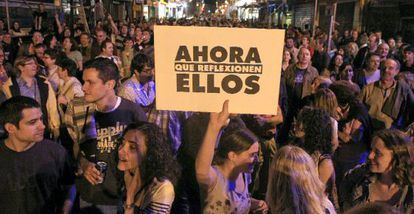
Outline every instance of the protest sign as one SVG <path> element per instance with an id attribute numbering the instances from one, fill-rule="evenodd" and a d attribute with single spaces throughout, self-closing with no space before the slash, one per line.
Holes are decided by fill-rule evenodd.
<path id="1" fill-rule="evenodd" d="M 234 113 L 261 114 L 276 114 L 278 102 L 281 68 L 284 40 L 284 30 L 278 30 L 233 28 L 196 27 L 164 26 L 155 26 L 154 32 L 155 38 L 155 67 L 156 89 L 156 109 L 161 110 L 168 110 L 214 112 L 220 111 L 223 103 L 226 99 L 230 99 L 229 112 Z"/>

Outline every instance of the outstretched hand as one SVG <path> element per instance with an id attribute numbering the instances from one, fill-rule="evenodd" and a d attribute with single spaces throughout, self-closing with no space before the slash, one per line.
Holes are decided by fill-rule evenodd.
<path id="1" fill-rule="evenodd" d="M 228 125 L 229 121 L 229 114 L 230 116 L 228 109 L 229 104 L 229 100 L 226 100 L 223 104 L 222 111 L 218 113 L 212 112 L 210 115 L 210 119 L 209 123 L 216 128 L 219 129 Z"/>

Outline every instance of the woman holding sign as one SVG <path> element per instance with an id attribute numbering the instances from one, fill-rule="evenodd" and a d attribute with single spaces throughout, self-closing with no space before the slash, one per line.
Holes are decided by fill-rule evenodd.
<path id="1" fill-rule="evenodd" d="M 229 116 L 228 107 L 228 101 L 225 101 L 222 112 L 218 113 L 211 113 L 210 119 L 204 139 L 196 158 L 196 174 L 197 180 L 200 186 L 201 196 L 203 203 L 203 213 L 249 213 L 250 210 L 257 213 L 267 213 L 268 208 L 265 201 L 250 198 L 248 187 L 250 180 L 250 173 L 252 173 L 254 166 L 257 160 L 259 146 L 257 138 L 249 130 L 241 128 L 236 130 L 228 131 L 224 130 L 219 140 L 215 155 L 214 151 L 217 140 L 222 130 L 228 123 Z"/>

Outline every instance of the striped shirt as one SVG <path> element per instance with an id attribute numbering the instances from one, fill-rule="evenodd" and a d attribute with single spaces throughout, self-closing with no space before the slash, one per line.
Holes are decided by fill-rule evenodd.
<path id="1" fill-rule="evenodd" d="M 140 198 L 139 203 L 135 208 L 134 213 L 151 214 L 157 213 L 158 214 L 166 214 L 170 213 L 171 206 L 174 200 L 175 195 L 174 188 L 171 182 L 168 180 L 159 181 L 158 179 L 154 178 L 152 183 L 149 186 L 138 198 Z"/>

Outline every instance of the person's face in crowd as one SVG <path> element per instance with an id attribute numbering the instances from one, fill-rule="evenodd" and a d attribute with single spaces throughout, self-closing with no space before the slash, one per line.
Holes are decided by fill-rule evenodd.
<path id="1" fill-rule="evenodd" d="M 375 34 L 378 39 L 378 40 L 382 39 L 382 32 L 380 31 L 376 32 L 375 33 Z"/>
<path id="2" fill-rule="evenodd" d="M 301 42 L 304 47 L 308 47 L 309 43 L 309 41 L 307 37 L 305 35 L 303 38 L 302 36 Z"/>
<path id="3" fill-rule="evenodd" d="M 4 21 L 2 20 L 0 20 L 0 29 L 4 29 Z"/>
<path id="4" fill-rule="evenodd" d="M 390 48 L 395 48 L 396 47 L 396 43 L 394 39 L 392 38 L 391 37 L 388 41 L 388 44 Z"/>
<path id="5" fill-rule="evenodd" d="M 396 47 L 399 48 L 402 46 L 403 42 L 401 39 L 398 39 L 396 42 Z"/>
<path id="6" fill-rule="evenodd" d="M 66 28 L 64 31 L 64 37 L 67 38 L 71 37 L 71 33 L 70 29 Z"/>
<path id="7" fill-rule="evenodd" d="M 384 64 L 381 70 L 381 79 L 386 81 L 390 81 L 394 80 L 395 76 L 397 75 L 399 71 L 397 63 L 393 60 L 391 59 L 387 59 Z"/>
<path id="8" fill-rule="evenodd" d="M 153 80 L 154 76 L 154 68 L 148 67 L 150 66 L 145 65 L 143 69 L 140 73 L 136 72 L 134 72 L 138 74 L 138 78 L 140 83 L 143 84 L 147 83 Z"/>
<path id="9" fill-rule="evenodd" d="M 393 154 L 392 150 L 387 149 L 384 142 L 381 138 L 377 137 L 373 139 L 372 146 L 371 144 L 372 149 L 368 157 L 369 159 L 370 167 L 370 171 L 373 173 L 383 173 L 390 172 L 392 169 L 392 164 Z"/>
<path id="10" fill-rule="evenodd" d="M 285 50 L 287 51 L 284 51 L 283 58 L 283 62 L 290 62 L 291 58 L 291 56 L 289 52 L 290 51 Z"/>
<path id="11" fill-rule="evenodd" d="M 39 7 L 39 11 L 42 12 L 46 9 L 45 8 L 43 4 L 40 4 Z"/>
<path id="12" fill-rule="evenodd" d="M 122 142 L 119 148 L 118 153 L 119 159 L 117 167 L 120 171 L 124 171 L 131 170 L 138 168 L 141 164 L 147 152 L 146 139 L 145 135 L 141 131 L 135 130 L 129 130 L 125 135 L 122 140 Z"/>
<path id="13" fill-rule="evenodd" d="M 103 25 L 102 21 L 98 21 L 97 20 L 96 27 L 101 28 Z"/>
<path id="14" fill-rule="evenodd" d="M 121 34 L 123 35 L 127 35 L 128 33 L 128 27 L 126 25 L 122 25 L 121 30 Z"/>
<path id="15" fill-rule="evenodd" d="M 34 32 L 32 38 L 32 40 L 35 45 L 38 44 L 43 43 L 43 39 L 44 39 L 41 33 L 39 32 Z"/>
<path id="16" fill-rule="evenodd" d="M 144 43 L 148 43 L 150 41 L 151 37 L 151 36 L 150 32 L 146 31 L 143 31 L 143 41 Z"/>
<path id="17" fill-rule="evenodd" d="M 63 69 L 57 69 L 57 73 L 59 78 L 62 79 L 66 79 L 64 78 L 68 77 L 68 71 L 67 70 L 62 68 Z"/>
<path id="18" fill-rule="evenodd" d="M 373 71 L 377 70 L 379 68 L 380 62 L 380 57 L 375 55 L 374 55 L 370 57 L 368 64 L 368 70 Z"/>
<path id="19" fill-rule="evenodd" d="M 359 38 L 357 37 L 359 36 L 357 31 L 352 31 L 352 37 L 354 41 Z"/>
<path id="20" fill-rule="evenodd" d="M 303 124 L 302 122 L 298 121 L 295 119 L 293 125 L 293 131 L 294 137 L 300 139 L 304 139 L 305 135 Z"/>
<path id="21" fill-rule="evenodd" d="M 98 71 L 94 68 L 84 69 L 83 75 L 84 85 L 83 83 L 82 89 L 84 92 L 84 97 L 87 102 L 91 103 L 95 103 L 100 101 L 105 98 L 105 96 L 114 88 L 110 87 L 109 81 L 105 83 L 104 83 L 102 79 L 99 78 L 99 71 Z"/>
<path id="22" fill-rule="evenodd" d="M 348 79 L 346 80 L 352 80 L 352 79 L 354 75 L 353 69 L 351 65 L 347 65 L 345 69 L 346 69 L 348 76 L 347 75 Z"/>
<path id="23" fill-rule="evenodd" d="M 56 47 L 57 43 L 57 40 L 55 36 L 53 36 L 50 42 L 50 48 L 52 48 Z"/>
<path id="24" fill-rule="evenodd" d="M 97 41 L 100 45 L 105 39 L 106 41 L 106 33 L 103 31 L 98 31 L 96 35 Z"/>
<path id="25" fill-rule="evenodd" d="M 345 55 L 345 51 L 344 48 L 339 48 L 337 53 L 343 55 Z"/>
<path id="26" fill-rule="evenodd" d="M 346 38 L 350 37 L 348 36 L 350 35 L 348 30 L 345 30 L 344 33 L 344 37 Z"/>
<path id="27" fill-rule="evenodd" d="M 88 35 L 81 35 L 80 38 L 80 42 L 82 46 L 83 47 L 87 47 L 89 44 L 90 40 Z"/>
<path id="28" fill-rule="evenodd" d="M 371 34 L 369 37 L 368 41 L 370 46 L 372 47 L 373 46 L 377 45 L 377 38 L 376 34 Z"/>
<path id="29" fill-rule="evenodd" d="M 287 39 L 286 42 L 286 44 L 285 44 L 288 49 L 290 49 L 294 47 L 294 43 L 293 39 Z"/>
<path id="30" fill-rule="evenodd" d="M 110 42 L 109 42 L 106 44 L 106 48 L 103 48 L 102 51 L 103 55 L 108 56 L 112 56 L 113 54 L 113 44 Z"/>
<path id="31" fill-rule="evenodd" d="M 35 48 L 34 51 L 35 51 L 35 55 L 37 58 L 38 59 L 43 59 L 45 50 L 43 47 L 38 47 L 40 48 Z"/>
<path id="32" fill-rule="evenodd" d="M 43 58 L 43 61 L 47 67 L 49 67 L 55 65 L 56 61 L 56 59 L 53 59 L 49 56 L 51 55 L 45 54 Z"/>
<path id="33" fill-rule="evenodd" d="M 11 35 L 7 33 L 8 34 L 4 34 L 3 37 L 3 42 L 7 44 L 11 44 L 12 38 L 11 40 Z"/>
<path id="34" fill-rule="evenodd" d="M 13 27 L 15 30 L 19 30 L 20 28 L 19 22 L 15 22 L 13 23 Z"/>
<path id="35" fill-rule="evenodd" d="M 126 40 L 124 43 L 126 49 L 132 49 L 133 45 L 133 41 L 131 40 Z"/>
<path id="36" fill-rule="evenodd" d="M 128 32 L 128 36 L 132 38 L 135 36 L 135 28 L 130 28 Z"/>
<path id="37" fill-rule="evenodd" d="M 19 122 L 19 126 L 18 127 L 10 123 L 6 123 L 5 127 L 10 135 L 12 135 L 17 138 L 20 142 L 27 143 L 39 142 L 43 140 L 44 136 L 45 126 L 42 120 L 42 112 L 40 108 L 25 108 L 21 114 L 22 118 Z"/>
<path id="38" fill-rule="evenodd" d="M 311 58 L 310 51 L 306 48 L 301 48 L 298 54 L 298 59 L 300 63 L 305 64 L 309 63 Z"/>
<path id="39" fill-rule="evenodd" d="M 71 49 L 72 45 L 72 44 L 69 38 L 65 38 L 63 42 L 63 47 L 64 49 L 69 51 Z"/>
<path id="40" fill-rule="evenodd" d="M 21 71 L 21 74 L 30 77 L 34 77 L 36 75 L 37 71 L 37 66 L 36 62 L 32 59 L 28 60 L 30 61 L 25 62 L 25 64 L 19 66 L 19 70 Z"/>
<path id="41" fill-rule="evenodd" d="M 380 57 L 386 58 L 388 56 L 389 52 L 389 48 L 388 44 L 383 43 L 383 44 L 380 45 L 378 49 L 378 53 L 382 56 Z"/>
<path id="42" fill-rule="evenodd" d="M 413 63 L 414 61 L 414 53 L 411 51 L 404 51 L 404 59 L 406 62 L 410 62 Z"/>
<path id="43" fill-rule="evenodd" d="M 340 67 L 343 63 L 343 59 L 342 55 L 337 55 L 335 58 L 335 66 L 336 66 Z"/>
<path id="44" fill-rule="evenodd" d="M 251 173 L 252 173 L 256 164 L 258 160 L 258 156 L 259 146 L 258 142 L 256 142 L 251 145 L 249 149 L 238 154 L 234 153 L 235 152 L 230 152 L 229 156 L 231 156 L 232 161 L 237 169 L 240 169 L 240 172 Z"/>
<path id="45" fill-rule="evenodd" d="M 142 32 L 140 28 L 136 28 L 135 33 L 135 40 L 137 41 L 141 40 L 143 35 L 142 36 Z"/>

